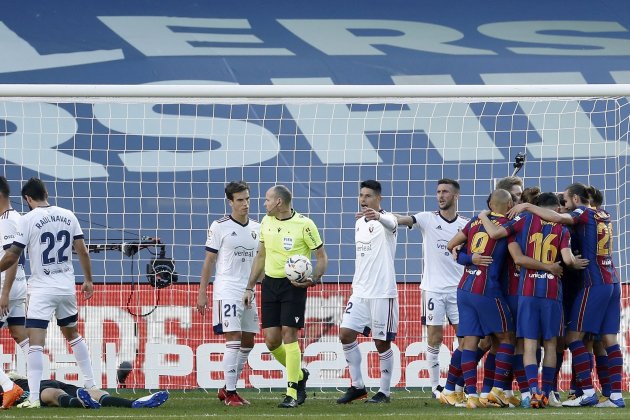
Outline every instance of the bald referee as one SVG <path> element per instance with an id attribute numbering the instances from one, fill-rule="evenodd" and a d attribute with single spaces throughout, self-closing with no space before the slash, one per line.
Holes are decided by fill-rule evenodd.
<path id="1" fill-rule="evenodd" d="M 282 185 L 276 185 L 267 191 L 265 197 L 266 216 L 262 220 L 260 228 L 260 242 L 257 255 L 254 260 L 246 290 L 243 298 L 246 306 L 250 305 L 254 297 L 254 289 L 256 282 L 263 274 L 261 308 L 263 331 L 266 345 L 277 361 L 286 367 L 288 382 L 287 393 L 279 408 L 296 408 L 306 400 L 305 388 L 308 377 L 308 371 L 301 368 L 301 352 L 298 342 L 298 330 L 304 327 L 304 319 L 307 294 L 307 288 L 318 284 L 328 265 L 328 258 L 316 226 L 312 220 L 296 212 L 291 205 L 292 195 L 290 190 Z M 315 251 L 317 262 L 311 280 L 296 284 L 285 277 L 285 263 L 290 256 L 298 254 L 310 258 L 311 251 Z"/>

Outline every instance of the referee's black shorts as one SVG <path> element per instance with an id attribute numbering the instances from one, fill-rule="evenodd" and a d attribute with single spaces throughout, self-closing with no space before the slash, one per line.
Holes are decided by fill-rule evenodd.
<path id="1" fill-rule="evenodd" d="M 287 278 L 273 278 L 265 275 L 262 285 L 261 302 L 262 328 L 279 327 L 286 326 L 300 329 L 304 327 L 304 319 L 307 294 L 307 288 L 301 288 L 293 286 Z"/>

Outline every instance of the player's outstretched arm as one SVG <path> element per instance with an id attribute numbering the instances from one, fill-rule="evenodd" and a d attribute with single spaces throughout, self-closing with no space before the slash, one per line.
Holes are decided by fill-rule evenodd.
<path id="1" fill-rule="evenodd" d="M 413 218 L 414 217 L 410 216 L 401 215 L 393 213 L 393 214 L 396 218 L 397 222 L 398 225 L 405 226 L 412 228 L 413 226 Z"/>
<path id="2" fill-rule="evenodd" d="M 81 266 L 84 278 L 84 281 L 81 289 L 83 294 L 84 299 L 90 299 L 93 294 L 93 282 L 92 275 L 91 262 L 87 248 L 85 244 L 84 239 L 80 238 L 73 241 L 73 246 L 77 254 L 79 262 Z"/>
<path id="3" fill-rule="evenodd" d="M 202 267 L 201 276 L 198 294 L 198 298 L 196 307 L 200 314 L 203 316 L 207 307 L 208 302 L 207 289 L 211 275 L 214 271 L 216 265 L 217 257 L 217 253 L 206 251 L 206 256 Z"/>
<path id="4" fill-rule="evenodd" d="M 533 205 L 529 203 L 522 203 L 515 206 L 509 211 L 507 215 L 509 218 L 513 218 L 523 211 L 528 211 L 532 213 L 537 215 L 543 219 L 547 221 L 555 223 L 559 223 L 567 225 L 571 225 L 575 224 L 573 217 L 568 213 L 558 213 L 550 209 L 543 208 Z"/>

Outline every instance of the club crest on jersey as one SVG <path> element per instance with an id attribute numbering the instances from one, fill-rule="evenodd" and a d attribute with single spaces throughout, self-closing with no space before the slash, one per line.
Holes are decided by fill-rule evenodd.
<path id="1" fill-rule="evenodd" d="M 374 226 L 369 226 L 369 228 L 368 228 L 370 233 L 373 233 L 374 229 Z"/>
<path id="2" fill-rule="evenodd" d="M 293 238 L 291 237 L 284 237 L 283 240 L 283 248 L 288 251 L 289 250 L 293 248 Z"/>
<path id="3" fill-rule="evenodd" d="M 229 321 L 227 320 L 225 320 L 223 324 L 225 328 L 226 326 L 226 329 L 229 325 Z"/>
<path id="4" fill-rule="evenodd" d="M 255 231 L 251 231 L 251 235 L 253 239 L 256 239 L 257 237 L 257 233 Z"/>

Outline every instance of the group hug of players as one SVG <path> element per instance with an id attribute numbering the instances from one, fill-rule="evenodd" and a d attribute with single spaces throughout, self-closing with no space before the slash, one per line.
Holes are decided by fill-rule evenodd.
<path id="1" fill-rule="evenodd" d="M 454 250 L 458 262 L 466 266 L 456 291 L 460 322 L 457 334 L 460 339 L 459 348 L 453 353 L 446 385 L 439 397 L 443 404 L 472 408 L 518 406 L 544 409 L 547 405 L 571 407 L 588 406 L 619 408 L 625 407 L 622 395 L 622 353 L 616 338 L 620 328 L 621 289 L 612 258 L 612 234 L 611 217 L 602 207 L 602 194 L 594 188 L 575 182 L 561 194 L 540 193 L 538 188 L 526 189 L 523 203 L 506 189 L 496 189 L 488 199 L 489 211 L 482 211 L 448 242 L 448 250 Z M 557 384 L 565 348 L 571 351 L 574 393 L 565 402 L 560 402 Z M 477 391 L 477 366 L 487 346 L 491 347 L 485 362 L 485 374 L 481 395 Z M 601 386 L 602 397 L 597 397 L 593 386 L 592 373 L 595 365 Z M 513 377 L 517 380 L 521 395 L 520 400 L 512 392 Z M 540 348 L 542 344 L 543 350 L 541 383 L 539 383 Z"/>
<path id="2" fill-rule="evenodd" d="M 621 391 L 623 357 L 617 339 L 620 326 L 620 285 L 612 259 L 612 232 L 610 215 L 603 209 L 601 192 L 581 184 L 572 184 L 561 194 L 541 193 L 537 187 L 524 190 L 521 178 L 511 176 L 500 181 L 488 199 L 489 209 L 470 220 L 456 213 L 460 186 L 456 180 L 444 179 L 437 181 L 437 210 L 401 216 L 381 209 L 381 184 L 374 180 L 362 181 L 359 192 L 360 212 L 355 215 L 355 267 L 351 295 L 344 310 L 339 334 L 352 384 L 336 402 L 344 404 L 363 399 L 368 403 L 389 403 L 392 371 L 394 366 L 391 344 L 398 331 L 398 299 L 394 260 L 399 225 L 419 229 L 423 238 L 422 317 L 428 331 L 426 356 L 434 396 L 447 405 L 474 408 L 496 406 L 501 407 L 590 406 L 620 408 L 625 406 Z M 261 282 L 261 324 L 267 348 L 286 369 L 288 382 L 286 395 L 279 408 L 296 408 L 305 402 L 308 371 L 302 367 L 297 331 L 303 328 L 307 289 L 320 283 L 328 262 L 324 244 L 313 221 L 291 208 L 291 192 L 283 185 L 272 186 L 265 194 L 266 215 L 260 224 L 249 218 L 249 186 L 242 181 L 228 183 L 225 191 L 231 214 L 213 222 L 209 229 L 197 305 L 202 316 L 208 305 L 208 286 L 212 271 L 216 269 L 212 297 L 212 316 L 215 333 L 225 334 L 226 346 L 223 363 L 226 384 L 217 395 L 228 407 L 250 404 L 236 392 L 236 384 L 259 331 L 255 287 Z M 356 335 L 371 334 L 379 354 L 380 388 L 370 399 L 361 374 L 362 357 Z M 439 386 L 439 350 L 446 318 L 455 327 L 460 345 L 453 353 L 445 386 Z M 283 269 L 286 259 L 295 253 L 309 257 L 313 251 L 318 259 L 311 278 L 300 283 L 286 280 Z M 556 385 L 566 346 L 571 351 L 574 378 L 569 399 L 561 404 Z M 477 393 L 477 366 L 485 354 L 482 394 Z M 591 375 L 596 365 L 602 396 L 596 396 Z M 511 386 L 514 378 L 519 382 L 520 398 L 515 396 Z M 542 358 L 542 386 L 539 382 L 540 353 Z"/>

